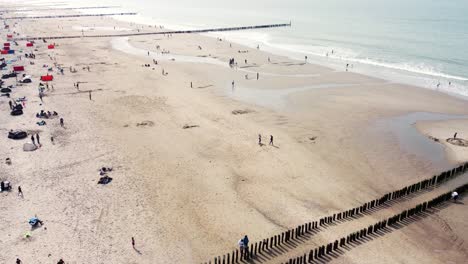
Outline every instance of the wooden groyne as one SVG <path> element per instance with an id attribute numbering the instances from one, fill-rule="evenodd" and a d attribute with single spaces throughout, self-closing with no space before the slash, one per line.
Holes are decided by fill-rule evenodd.
<path id="1" fill-rule="evenodd" d="M 396 231 L 401 227 L 419 219 L 425 214 L 430 213 L 432 208 L 436 208 L 441 205 L 452 199 L 452 192 L 455 191 L 460 195 L 466 193 L 468 190 L 468 184 L 465 184 L 449 192 L 443 194 L 433 199 L 420 204 L 408 210 L 405 210 L 400 213 L 376 223 L 360 230 L 358 230 L 346 236 L 321 246 L 315 248 L 296 257 L 290 259 L 282 264 L 296 264 L 317 263 L 321 263 L 327 259 L 327 257 L 335 257 L 340 254 L 340 249 L 350 249 L 349 245 L 358 245 L 366 242 L 367 238 L 384 236 L 390 232 L 393 227 Z M 301 233 L 295 235 L 300 237 L 311 231 L 307 229 Z M 216 264 L 221 263 L 219 258 L 215 262 Z M 228 260 L 227 264 L 230 264 Z"/>
<path id="2" fill-rule="evenodd" d="M 114 8 L 118 8 L 121 6 L 95 6 L 93 7 L 79 7 L 59 8 L 47 8 L 27 9 L 14 9 L 0 10 L 0 13 L 19 12 L 41 11 L 58 10 L 78 10 L 97 9 L 105 9 Z"/>
<path id="3" fill-rule="evenodd" d="M 271 28 L 286 27 L 291 26 L 291 23 L 287 24 L 273 24 L 259 25 L 239 27 L 215 28 L 208 29 L 186 30 L 172 31 L 150 32 L 132 33 L 116 34 L 94 35 L 81 35 L 59 36 L 37 37 L 32 37 L 14 38 L 15 41 L 22 41 L 24 40 L 29 41 L 33 40 L 54 39 L 62 39 L 85 38 L 98 38 L 121 37 L 139 36 L 152 35 L 179 34 L 188 34 L 203 33 L 214 32 L 237 31 L 245 30 L 262 29 Z"/>
<path id="4" fill-rule="evenodd" d="M 42 19 L 61 18 L 67 18 L 86 17 L 94 17 L 113 16 L 131 15 L 135 15 L 138 13 L 130 12 L 128 13 L 118 13 L 98 14 L 88 14 L 60 15 L 40 16 L 33 16 L 13 17 L 9 17 L 3 18 L 1 19 L 8 20 L 16 20 L 35 19 Z"/>
<path id="5" fill-rule="evenodd" d="M 249 261 L 260 255 L 265 251 L 278 248 L 283 244 L 293 242 L 300 243 L 302 237 L 306 234 L 317 231 L 320 227 L 332 224 L 364 214 L 380 207 L 387 206 L 389 202 L 402 200 L 411 195 L 418 192 L 436 187 L 457 177 L 464 174 L 468 169 L 468 162 L 459 166 L 413 184 L 388 193 L 376 199 L 366 202 L 359 206 L 331 215 L 323 217 L 315 221 L 308 222 L 283 232 L 250 244 L 250 248 L 241 252 L 238 248 L 224 255 L 212 257 L 208 262 L 203 262 L 206 264 L 210 263 L 219 264 L 235 264 Z M 402 216 L 404 220 L 409 214 L 422 212 L 434 205 L 449 200 L 451 192 L 450 192 L 426 202 L 425 205 L 418 205 L 416 209 L 409 210 L 402 213 L 391 218 L 390 223 L 394 221 L 398 222 Z M 468 191 L 468 183 L 456 189 L 459 194 Z M 321 258 L 332 251 L 326 252 L 325 247 L 321 249 L 322 254 L 313 256 Z M 379 223 L 375 225 L 373 230 L 379 230 L 381 225 L 386 226 L 387 220 L 385 224 Z M 297 258 L 292 258 L 289 263 L 296 263 Z M 351 235 L 344 239 L 349 243 Z M 306 258 L 303 256 L 299 256 L 297 259 Z M 398 216 L 398 221 L 395 220 Z"/>

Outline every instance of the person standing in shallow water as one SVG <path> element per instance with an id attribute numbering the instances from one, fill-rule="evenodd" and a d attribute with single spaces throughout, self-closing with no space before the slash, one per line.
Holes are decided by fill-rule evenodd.
<path id="1" fill-rule="evenodd" d="M 262 138 L 260 133 L 258 136 L 258 143 L 261 147 L 262 143 Z"/>
<path id="2" fill-rule="evenodd" d="M 270 140 L 269 145 L 275 146 L 274 145 L 273 141 L 273 137 L 271 134 L 270 136 Z"/>

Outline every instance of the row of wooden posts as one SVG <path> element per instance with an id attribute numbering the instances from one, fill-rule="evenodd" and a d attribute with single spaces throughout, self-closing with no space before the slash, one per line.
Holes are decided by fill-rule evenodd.
<path id="1" fill-rule="evenodd" d="M 90 7 L 79 7 L 51 8 L 45 8 L 25 9 L 8 9 L 0 10 L 0 13 L 18 12 L 22 12 L 41 11 L 60 10 L 76 10 L 95 9 L 104 9 L 115 8 L 119 8 L 119 6 L 94 6 Z"/>
<path id="2" fill-rule="evenodd" d="M 242 251 L 239 248 L 222 256 L 218 256 L 207 262 L 204 264 L 231 264 L 238 263 L 241 261 L 251 259 L 265 251 L 279 246 L 292 240 L 296 240 L 302 236 L 325 225 L 338 221 L 359 215 L 369 210 L 380 206 L 389 201 L 396 200 L 421 190 L 436 186 L 450 180 L 463 173 L 468 169 L 468 162 L 453 169 L 443 172 L 440 174 L 403 188 L 386 194 L 379 198 L 366 203 L 358 207 L 351 209 L 322 218 L 316 221 L 306 223 L 298 226 L 292 229 L 263 240 L 250 244 L 249 248 Z"/>
<path id="3" fill-rule="evenodd" d="M 214 32 L 235 31 L 272 28 L 292 26 L 290 22 L 289 24 L 275 24 L 259 25 L 239 27 L 210 28 L 208 29 L 184 30 L 170 31 L 150 32 L 130 33 L 114 34 L 92 35 L 81 35 L 59 36 L 37 37 L 32 37 L 14 38 L 13 41 L 29 41 L 33 40 L 56 39 L 62 39 L 85 38 L 97 38 L 120 37 L 128 37 L 135 36 L 154 35 L 177 34 L 186 34 L 203 33 Z"/>
<path id="4" fill-rule="evenodd" d="M 313 249 L 301 256 L 289 259 L 290 260 L 283 264 L 300 264 L 311 263 L 335 252 L 340 248 L 369 236 L 387 227 L 387 226 L 391 227 L 407 219 L 425 212 L 431 208 L 439 205 L 451 199 L 452 199 L 452 190 L 431 200 L 418 205 L 412 209 L 406 210 L 385 220 L 381 221 L 355 232 L 354 232 L 331 243 L 326 244 Z M 454 190 L 455 191 L 460 194 L 465 193 L 468 189 L 468 184 L 461 186 Z M 382 236 L 382 233 L 378 234 Z"/>
<path id="5" fill-rule="evenodd" d="M 65 18 L 86 17 L 97 17 L 110 16 L 131 15 L 137 15 L 137 13 L 133 12 L 127 12 L 125 13 L 117 13 L 97 14 L 79 14 L 59 15 L 38 16 L 32 16 L 12 17 L 6 17 L 2 19 L 7 20 L 11 20 L 16 19 L 14 20 L 34 19 L 40 19 L 61 18 Z"/>

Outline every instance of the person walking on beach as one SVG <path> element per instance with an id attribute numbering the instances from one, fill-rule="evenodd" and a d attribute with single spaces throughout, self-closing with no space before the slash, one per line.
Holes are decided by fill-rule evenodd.
<path id="1" fill-rule="evenodd" d="M 41 145 L 40 140 L 40 138 L 39 134 L 36 134 L 36 138 L 38 145 Z"/>
<path id="2" fill-rule="evenodd" d="M 31 140 L 34 145 L 36 145 L 35 142 L 35 140 L 34 135 L 31 135 Z"/>
<path id="3" fill-rule="evenodd" d="M 60 118 L 60 124 L 62 128 L 64 125 L 64 119 L 62 118 Z"/>
<path id="4" fill-rule="evenodd" d="M 245 256 L 248 256 L 249 252 L 249 240 L 246 234 L 243 239 L 242 238 L 244 248 Z"/>
<path id="5" fill-rule="evenodd" d="M 456 132 L 453 137 L 453 139 L 456 139 L 458 133 Z"/>
<path id="6" fill-rule="evenodd" d="M 90 89 L 89 94 L 89 100 L 92 100 L 92 92 Z"/>
<path id="7" fill-rule="evenodd" d="M 190 87 L 193 88 L 193 84 L 194 83 L 190 82 Z"/>
<path id="8" fill-rule="evenodd" d="M 271 134 L 270 136 L 270 140 L 269 145 L 275 146 L 274 145 L 273 141 L 273 137 Z"/>
<path id="9" fill-rule="evenodd" d="M 305 62 L 307 62 L 308 58 L 308 56 L 305 56 Z"/>
<path id="10" fill-rule="evenodd" d="M 261 147 L 262 143 L 262 137 L 260 133 L 258 136 L 258 143 Z"/>
<path id="11" fill-rule="evenodd" d="M 13 105 L 12 101 L 9 101 L 9 105 L 11 110 L 13 110 Z"/>
<path id="12" fill-rule="evenodd" d="M 135 240 L 133 236 L 131 239 L 132 243 L 132 247 L 135 248 Z"/>
<path id="13" fill-rule="evenodd" d="M 24 197 L 23 196 L 23 194 L 21 186 L 18 186 L 18 196 Z"/>
<path id="14" fill-rule="evenodd" d="M 256 75 L 257 79 L 258 81 L 259 79 L 259 75 L 258 71 Z"/>
<path id="15" fill-rule="evenodd" d="M 234 89 L 235 83 L 234 79 L 232 82 L 232 89 Z"/>
<path id="16" fill-rule="evenodd" d="M 54 144 L 54 137 L 52 135 L 50 138 L 52 144 Z"/>

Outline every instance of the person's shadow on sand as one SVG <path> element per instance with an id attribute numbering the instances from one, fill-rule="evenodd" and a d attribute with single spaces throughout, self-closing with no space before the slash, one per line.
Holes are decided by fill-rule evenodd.
<path id="1" fill-rule="evenodd" d="M 134 252 L 136 252 L 140 255 L 142 255 L 141 251 L 139 250 L 135 247 L 132 248 L 136 251 Z"/>

